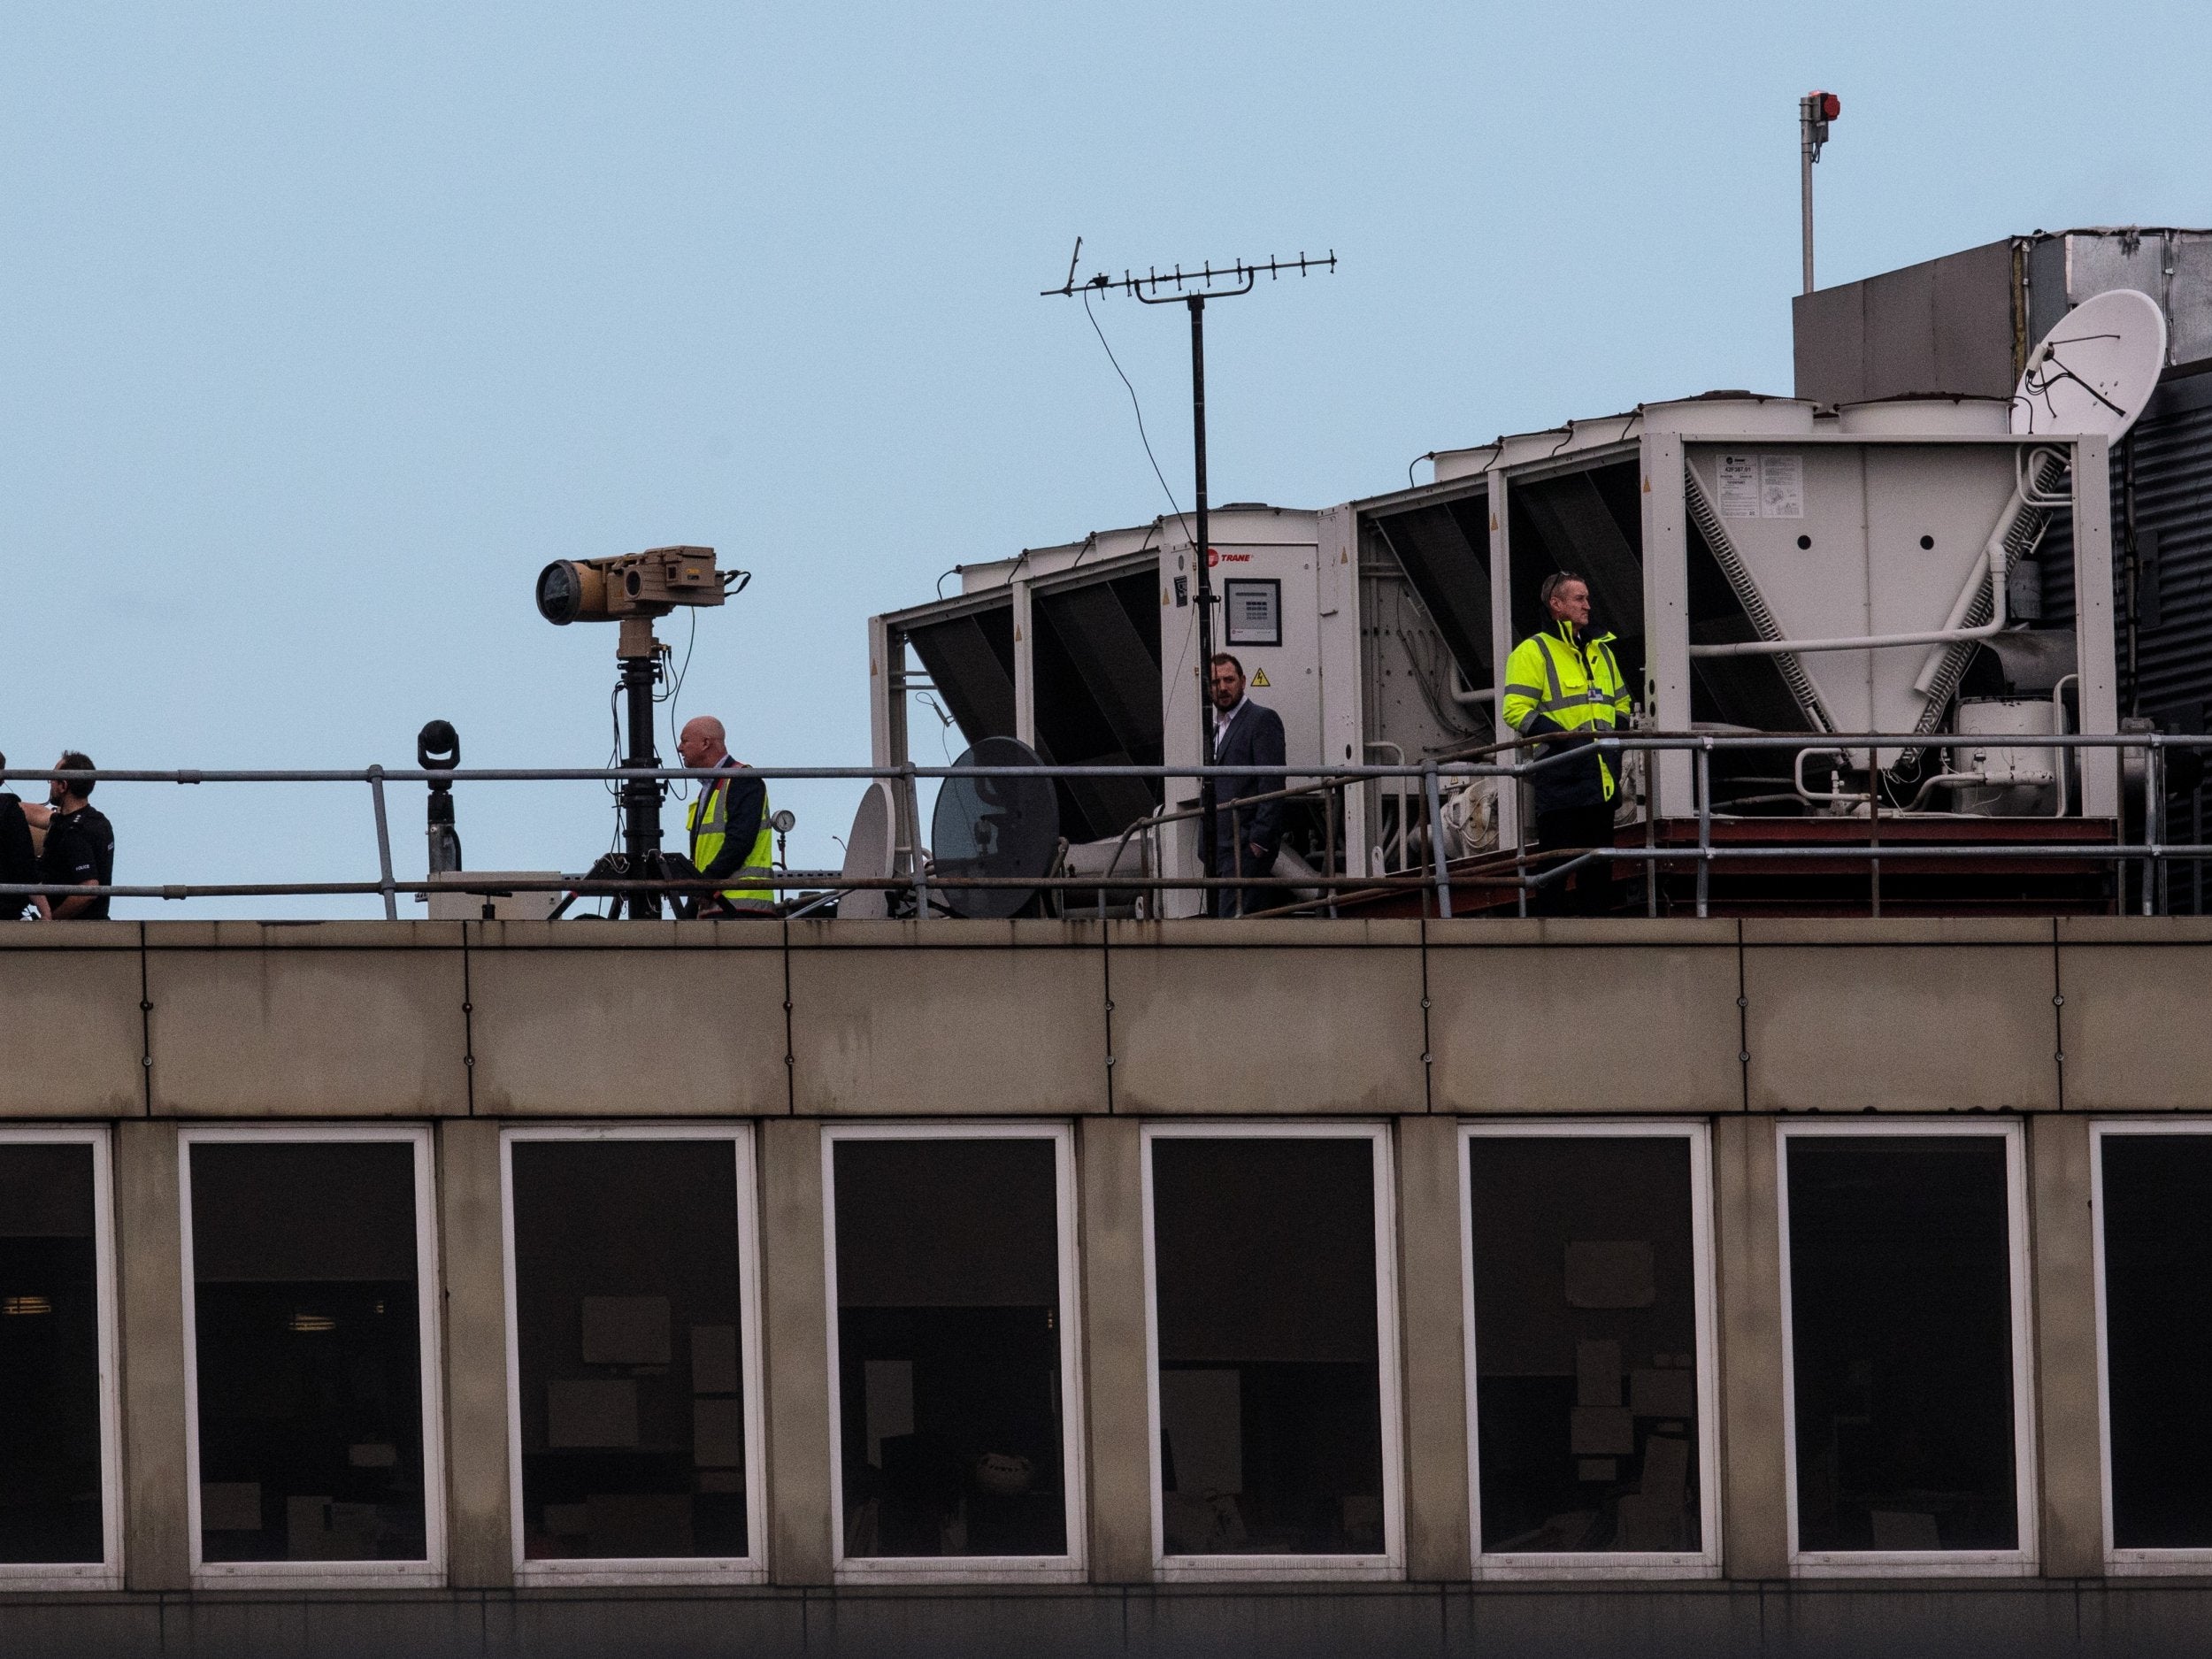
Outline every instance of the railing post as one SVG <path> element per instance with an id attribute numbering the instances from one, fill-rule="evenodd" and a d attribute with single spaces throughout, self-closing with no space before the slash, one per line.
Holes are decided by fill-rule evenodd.
<path id="1" fill-rule="evenodd" d="M 918 923 L 928 919 L 928 898 L 918 803 L 918 788 L 913 764 L 910 760 L 902 764 L 901 772 L 906 794 L 910 826 L 909 849 L 913 865 L 912 875 Z"/>
<path id="2" fill-rule="evenodd" d="M 1656 856 L 1655 814 L 1653 809 L 1654 797 L 1652 774 L 1655 762 L 1655 750 L 1645 749 L 1640 751 L 1641 759 L 1640 781 L 1641 805 L 1645 822 L 1645 844 L 1647 856 L 1644 862 L 1647 918 L 1655 918 L 1658 913 L 1657 889 L 1658 862 Z"/>
<path id="3" fill-rule="evenodd" d="M 1710 769 L 1711 738 L 1708 737 L 1701 741 L 1696 753 L 1696 790 L 1698 816 L 1699 856 L 1696 880 L 1696 913 L 1699 918 L 1708 918 L 1711 844 Z"/>
<path id="4" fill-rule="evenodd" d="M 2163 749 L 2156 733 L 2151 733 L 2147 750 L 2146 759 L 2145 857 L 2141 912 L 2146 917 L 2158 913 L 2158 887 L 2163 867 L 2158 846 L 2162 834 L 2164 770 Z"/>
<path id="5" fill-rule="evenodd" d="M 1424 762 L 1424 783 L 1435 886 L 1440 918 L 1449 918 L 1453 914 L 1441 819 L 1440 794 L 1435 761 L 1431 759 Z"/>
<path id="6" fill-rule="evenodd" d="M 384 789 L 384 773 L 380 765 L 373 765 L 368 769 L 367 777 L 372 791 L 380 860 L 380 882 L 385 907 L 385 920 L 398 920 L 388 817 Z"/>
<path id="7" fill-rule="evenodd" d="M 1325 787 L 1322 792 L 1325 819 L 1325 874 L 1332 879 L 1332 884 L 1326 887 L 1326 914 L 1332 918 L 1336 918 L 1339 888 L 1333 883 L 1336 872 L 1338 838 L 1337 833 L 1337 810 L 1341 793 L 1347 786 L 1347 780 L 1340 779 L 1334 787 Z"/>

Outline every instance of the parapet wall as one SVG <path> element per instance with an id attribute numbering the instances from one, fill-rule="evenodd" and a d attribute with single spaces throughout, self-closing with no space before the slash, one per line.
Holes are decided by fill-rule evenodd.
<path id="1" fill-rule="evenodd" d="M 2206 1104 L 2212 926 L 2189 918 L 1923 921 L 977 922 L 739 924 L 127 923 L 17 927 L 0 944 L 0 1116 L 32 1118 L 1185 1114 L 2172 1110 Z"/>

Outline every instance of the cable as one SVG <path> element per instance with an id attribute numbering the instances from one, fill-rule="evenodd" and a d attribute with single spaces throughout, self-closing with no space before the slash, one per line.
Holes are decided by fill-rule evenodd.
<path id="1" fill-rule="evenodd" d="M 1152 468 L 1187 539 L 1193 534 L 1166 480 L 1150 445 L 1142 418 L 1141 403 L 1133 387 L 1119 364 L 1096 320 L 1090 303 L 1089 288 L 1081 290 L 1085 313 L 1115 370 L 1131 397 L 1141 442 Z"/>
<path id="2" fill-rule="evenodd" d="M 680 700 L 695 642 L 697 618 L 697 608 L 688 610 L 689 628 L 682 668 L 674 668 L 671 652 L 671 685 L 666 695 L 655 701 L 667 703 L 670 708 L 670 726 L 672 735 L 672 749 L 680 757 Z M 688 800 L 691 780 L 678 780 L 670 787 L 672 798 L 680 801 Z"/>

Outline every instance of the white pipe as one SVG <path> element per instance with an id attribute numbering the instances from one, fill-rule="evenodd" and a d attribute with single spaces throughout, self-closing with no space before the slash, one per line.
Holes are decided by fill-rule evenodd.
<path id="1" fill-rule="evenodd" d="M 2071 751 L 2060 748 L 2055 750 L 2056 764 L 2055 769 L 2057 783 L 2057 807 L 2054 817 L 2065 818 L 2069 810 L 2067 766 L 2073 757 Z M 2066 735 L 2067 726 L 2062 695 L 2067 681 L 2073 680 L 2078 687 L 2078 672 L 2061 676 L 2055 683 L 2052 693 L 2054 707 L 2054 735 Z"/>
<path id="2" fill-rule="evenodd" d="M 1494 703 L 1496 696 L 1495 687 L 1475 690 L 1466 679 L 1455 657 L 1451 663 L 1449 693 L 1454 702 L 1463 706 L 1472 706 Z"/>
<path id="3" fill-rule="evenodd" d="M 2003 574 L 2001 564 L 1993 564 L 1985 551 L 1980 565 L 1988 571 L 1993 600 L 1993 620 L 1971 629 L 1953 625 L 1939 630 L 1904 634 L 1810 640 L 1757 641 L 1689 646 L 1688 654 L 1694 658 L 1782 655 L 1848 650 L 1864 650 L 1924 645 L 1943 645 L 1992 637 L 2007 626 Z"/>

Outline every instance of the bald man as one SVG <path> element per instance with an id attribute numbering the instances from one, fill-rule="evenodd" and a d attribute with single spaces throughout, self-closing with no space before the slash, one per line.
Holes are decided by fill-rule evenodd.
<path id="1" fill-rule="evenodd" d="M 716 880 L 733 879 L 733 885 L 701 899 L 696 915 L 704 920 L 773 916 L 776 903 L 772 887 L 747 885 L 772 875 L 773 846 L 765 784 L 727 754 L 724 726 L 711 716 L 698 716 L 686 724 L 676 745 L 682 764 L 687 769 L 727 771 L 733 775 L 706 782 L 687 812 L 692 863 L 706 876 Z"/>

